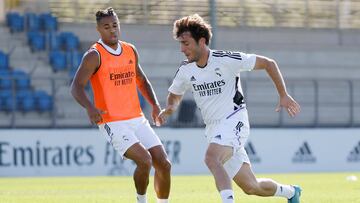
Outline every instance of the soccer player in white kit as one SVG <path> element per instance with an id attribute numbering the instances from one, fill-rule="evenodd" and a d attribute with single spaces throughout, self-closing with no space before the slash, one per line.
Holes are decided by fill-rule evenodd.
<path id="1" fill-rule="evenodd" d="M 205 134 L 209 144 L 205 156 L 205 163 L 213 175 L 223 203 L 234 203 L 234 196 L 231 184 L 231 178 L 246 194 L 262 196 L 281 196 L 287 198 L 289 203 L 298 203 L 301 192 L 300 186 L 280 184 L 270 179 L 257 179 L 253 174 L 248 156 L 244 148 L 246 142 L 249 135 L 249 127 L 248 115 L 240 83 L 240 72 L 265 69 L 274 83 L 279 95 L 279 103 L 276 108 L 277 113 L 282 107 L 293 117 L 300 112 L 300 106 L 288 93 L 281 73 L 275 61 L 266 57 L 253 54 L 247 54 L 240 52 L 236 52 L 212 50 L 208 47 L 212 35 L 210 25 L 205 22 L 199 15 L 195 14 L 175 21 L 173 30 L 174 38 L 180 42 L 181 50 L 188 60 L 183 62 L 177 72 L 169 89 L 169 94 L 167 100 L 167 107 L 159 113 L 160 125 L 164 123 L 167 117 L 175 111 L 180 103 L 185 92 L 190 89 L 199 108 L 206 126 Z"/>

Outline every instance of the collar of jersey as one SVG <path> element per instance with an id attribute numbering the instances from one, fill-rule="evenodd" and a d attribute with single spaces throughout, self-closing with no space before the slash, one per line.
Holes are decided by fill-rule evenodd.
<path id="1" fill-rule="evenodd" d="M 118 42 L 118 46 L 116 50 L 113 49 L 107 45 L 101 40 L 103 39 L 99 39 L 98 42 L 99 43 L 109 52 L 112 54 L 116 55 L 120 55 L 120 54 L 122 50 L 121 44 L 119 43 Z"/>

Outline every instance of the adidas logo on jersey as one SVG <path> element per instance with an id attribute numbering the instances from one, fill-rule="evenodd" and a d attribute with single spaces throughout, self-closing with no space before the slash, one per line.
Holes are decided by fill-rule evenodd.
<path id="1" fill-rule="evenodd" d="M 253 142 L 248 141 L 245 147 L 245 149 L 251 162 L 254 163 L 260 163 L 261 161 L 260 157 L 257 154 L 255 150 L 255 148 L 253 144 L 251 143 Z"/>
<path id="2" fill-rule="evenodd" d="M 191 81 L 196 81 L 196 79 L 193 75 L 190 80 Z"/>
<path id="3" fill-rule="evenodd" d="M 221 135 L 219 134 L 218 136 L 217 134 L 214 138 L 221 140 Z"/>
<path id="4" fill-rule="evenodd" d="M 347 161 L 350 162 L 360 162 L 360 140 L 350 152 L 347 158 Z"/>
<path id="5" fill-rule="evenodd" d="M 292 159 L 292 162 L 297 163 L 312 163 L 316 162 L 316 159 L 312 154 L 309 144 L 305 141 L 295 153 L 295 154 Z"/>

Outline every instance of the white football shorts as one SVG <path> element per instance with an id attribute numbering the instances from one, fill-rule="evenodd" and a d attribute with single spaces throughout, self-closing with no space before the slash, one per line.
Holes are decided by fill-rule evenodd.
<path id="1" fill-rule="evenodd" d="M 147 150 L 155 146 L 162 145 L 160 140 L 154 131 L 151 127 L 147 119 L 143 116 L 141 117 L 135 118 L 127 120 L 110 122 L 108 123 L 101 124 L 98 126 L 101 133 L 114 148 L 121 156 L 123 158 L 126 151 L 134 144 L 140 142 Z"/>
<path id="2" fill-rule="evenodd" d="M 223 165 L 228 174 L 231 179 L 235 176 L 242 166 L 243 162 L 250 163 L 248 156 L 244 148 L 250 132 L 250 128 L 247 111 L 245 107 L 242 108 L 229 115 L 225 118 L 221 120 L 215 121 L 210 123 L 206 126 L 205 133 L 208 143 L 215 143 L 221 145 L 233 147 L 233 156 L 228 160 Z"/>

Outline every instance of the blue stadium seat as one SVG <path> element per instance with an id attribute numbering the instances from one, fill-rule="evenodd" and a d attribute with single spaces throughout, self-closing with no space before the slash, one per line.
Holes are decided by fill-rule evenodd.
<path id="1" fill-rule="evenodd" d="M 22 111 L 26 112 L 30 111 L 35 110 L 35 99 L 31 90 L 18 90 L 16 94 L 16 101 L 17 109 Z"/>
<path id="2" fill-rule="evenodd" d="M 83 53 L 76 51 L 72 51 L 71 53 L 71 57 L 70 61 L 71 60 L 69 64 L 70 64 L 69 76 L 71 79 L 72 80 L 82 60 L 83 54 Z"/>
<path id="3" fill-rule="evenodd" d="M 61 42 L 64 46 L 63 48 L 66 50 L 70 51 L 73 50 L 77 50 L 80 44 L 79 38 L 73 33 L 71 32 L 63 32 L 59 34 L 59 35 Z"/>
<path id="4" fill-rule="evenodd" d="M 0 90 L 0 111 L 8 111 L 7 106 L 6 108 L 5 102 L 7 98 L 11 98 L 13 97 L 12 95 L 12 91 L 9 89 L 5 89 L 7 90 Z"/>
<path id="5" fill-rule="evenodd" d="M 57 31 L 58 25 L 57 18 L 51 15 L 51 13 L 42 13 L 44 14 L 40 14 L 40 20 L 42 25 L 43 25 L 42 29 L 45 31 Z"/>
<path id="6" fill-rule="evenodd" d="M 45 21 L 47 20 L 44 20 L 51 17 L 51 13 L 40 13 L 39 16 L 42 27 L 41 28 L 44 32 L 45 28 Z"/>
<path id="7" fill-rule="evenodd" d="M 28 45 L 31 45 L 31 42 L 34 37 L 34 36 L 38 35 L 38 31 L 31 31 L 27 32 L 26 36 L 27 34 L 27 41 Z"/>
<path id="8" fill-rule="evenodd" d="M 29 31 L 39 31 L 40 29 L 40 20 L 39 16 L 34 13 L 25 13 L 24 18 L 25 16 L 25 20 L 26 30 Z"/>
<path id="9" fill-rule="evenodd" d="M 47 18 L 45 18 L 44 27 L 45 25 L 45 31 L 56 31 L 58 26 L 57 19 L 56 17 L 51 16 Z"/>
<path id="10" fill-rule="evenodd" d="M 71 32 L 61 32 L 60 31 L 59 36 L 61 40 L 61 43 L 65 43 L 67 37 L 75 35 Z"/>
<path id="11" fill-rule="evenodd" d="M 76 71 L 79 66 L 82 60 L 82 58 L 84 54 L 80 52 L 76 51 L 71 51 L 70 65 L 70 69 L 75 69 Z"/>
<path id="12" fill-rule="evenodd" d="M 30 87 L 30 76 L 26 73 L 20 70 L 14 70 L 12 74 L 13 78 L 15 81 L 15 87 L 19 90 L 29 89 Z"/>
<path id="13" fill-rule="evenodd" d="M 28 37 L 30 37 L 29 41 L 30 45 L 32 51 L 38 51 L 45 50 L 46 46 L 45 41 L 45 37 L 43 33 L 37 32 L 30 32 L 32 33 L 28 33 Z"/>
<path id="14" fill-rule="evenodd" d="M 5 98 L 4 101 L 3 106 L 3 110 L 8 111 L 12 111 L 17 109 L 16 98 L 13 97 L 11 93 L 11 96 Z"/>
<path id="15" fill-rule="evenodd" d="M 23 111 L 27 112 L 36 110 L 35 105 L 35 98 L 31 95 L 24 97 L 21 104 L 20 109 Z"/>
<path id="16" fill-rule="evenodd" d="M 24 17 L 17 13 L 11 13 L 13 14 L 9 15 L 9 22 L 10 32 L 22 32 L 24 29 Z"/>
<path id="17" fill-rule="evenodd" d="M 0 70 L 0 90 L 4 90 L 11 89 L 12 85 L 12 73 L 10 71 L 6 70 Z"/>
<path id="18" fill-rule="evenodd" d="M 67 68 L 67 64 L 66 55 L 64 52 L 60 51 L 56 50 L 58 51 L 51 51 L 49 56 L 49 60 L 52 67 L 55 72 L 59 71 L 64 70 Z"/>
<path id="19" fill-rule="evenodd" d="M 7 98 L 6 97 L 4 104 L 4 110 L 8 112 L 8 111 L 12 111 L 17 109 L 16 102 L 15 104 L 15 99 L 11 97 Z"/>
<path id="20" fill-rule="evenodd" d="M 74 51 L 72 51 L 71 54 L 70 61 L 70 65 L 69 76 L 71 79 L 71 81 L 74 77 L 76 72 L 79 67 L 81 62 L 84 55 L 82 52 Z"/>
<path id="21" fill-rule="evenodd" d="M 72 36 L 67 38 L 66 37 L 65 46 L 65 50 L 71 51 L 72 50 L 77 50 L 79 46 L 80 42 L 78 37 L 76 36 Z"/>
<path id="22" fill-rule="evenodd" d="M 1 50 L 0 53 L 0 70 L 4 70 L 9 68 L 9 56 L 3 52 Z"/>
<path id="23" fill-rule="evenodd" d="M 37 109 L 38 110 L 41 112 L 47 111 L 51 111 L 53 107 L 53 101 L 52 97 L 45 92 L 46 91 L 39 90 L 35 92 L 34 93 L 35 101 Z"/>
<path id="24" fill-rule="evenodd" d="M 12 19 L 14 15 L 17 15 L 13 12 L 8 12 L 6 15 L 6 24 L 9 28 L 10 27 L 11 19 Z"/>
<path id="25" fill-rule="evenodd" d="M 58 37 L 56 32 L 50 31 L 52 32 L 47 32 L 46 35 L 46 40 L 49 50 L 59 50 L 60 48 L 60 46 L 61 42 L 59 37 Z"/>

